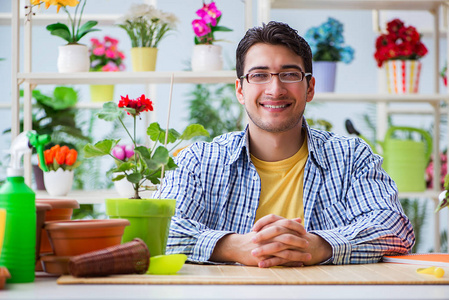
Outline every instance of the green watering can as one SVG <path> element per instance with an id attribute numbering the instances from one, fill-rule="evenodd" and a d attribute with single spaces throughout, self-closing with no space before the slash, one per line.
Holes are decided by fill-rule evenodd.
<path id="1" fill-rule="evenodd" d="M 432 138 L 429 133 L 421 129 L 409 127 L 405 127 L 393 126 L 388 129 L 383 142 L 376 142 L 382 147 L 384 160 L 383 167 L 395 182 L 400 192 L 420 192 L 426 190 L 425 177 L 425 170 L 429 161 L 430 156 L 432 152 Z M 415 132 L 420 134 L 424 139 L 424 141 L 415 141 L 411 139 L 399 139 L 391 137 L 396 131 Z M 349 133 L 355 134 L 362 138 L 370 145 L 374 152 L 376 152 L 376 148 L 354 128 L 350 120 L 346 120 L 346 128 Z"/>

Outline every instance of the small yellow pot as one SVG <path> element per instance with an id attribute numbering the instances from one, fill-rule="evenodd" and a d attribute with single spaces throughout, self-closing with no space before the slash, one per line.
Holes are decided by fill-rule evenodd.
<path id="1" fill-rule="evenodd" d="M 114 97 L 114 85 L 92 85 L 90 86 L 91 100 L 93 102 L 104 102 L 113 101 Z"/>
<path id="2" fill-rule="evenodd" d="M 150 47 L 135 47 L 131 49 L 131 53 L 133 70 L 137 72 L 155 71 L 156 67 L 157 53 L 158 49 Z"/>

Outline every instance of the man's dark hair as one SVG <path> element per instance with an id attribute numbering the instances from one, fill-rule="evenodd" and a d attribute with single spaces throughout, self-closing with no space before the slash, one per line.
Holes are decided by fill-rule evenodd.
<path id="1" fill-rule="evenodd" d="M 255 27 L 248 30 L 238 46 L 236 52 L 236 72 L 239 79 L 243 74 L 246 55 L 249 48 L 258 43 L 262 43 L 274 45 L 281 45 L 288 48 L 298 55 L 303 58 L 305 68 L 304 72 L 308 73 L 312 73 L 312 53 L 310 47 L 306 41 L 298 34 L 296 30 L 292 28 L 288 25 L 280 22 L 271 21 L 267 24 L 264 24 L 260 27 Z M 307 76 L 307 83 L 310 79 L 310 76 Z"/>

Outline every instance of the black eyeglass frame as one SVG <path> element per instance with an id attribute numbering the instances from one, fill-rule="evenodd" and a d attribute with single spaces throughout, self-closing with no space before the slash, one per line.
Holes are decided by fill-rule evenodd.
<path id="1" fill-rule="evenodd" d="M 264 72 L 248 73 L 240 77 L 240 79 L 246 79 L 249 84 L 264 84 L 271 83 L 272 81 L 273 75 L 277 75 L 278 76 L 280 81 L 284 83 L 293 83 L 302 82 L 306 76 L 310 76 L 313 74 L 311 73 L 306 73 L 303 71 L 294 71 L 292 72 L 277 72 L 279 73 Z M 270 78 L 269 81 L 265 82 L 258 83 L 249 81 L 248 76 L 254 74 L 270 74 Z M 283 73 L 301 73 L 302 75 L 302 79 L 298 81 L 288 81 L 286 82 L 282 80 L 280 74 L 282 74 Z"/>

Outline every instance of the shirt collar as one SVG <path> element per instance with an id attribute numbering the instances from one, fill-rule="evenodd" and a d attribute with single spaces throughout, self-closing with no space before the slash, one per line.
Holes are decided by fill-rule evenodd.
<path id="1" fill-rule="evenodd" d="M 319 139 L 313 138 L 313 134 L 311 129 L 304 118 L 302 126 L 305 130 L 307 135 L 308 147 L 309 154 L 315 162 L 323 168 L 326 168 L 326 165 L 319 149 L 320 148 Z M 240 140 L 236 146 L 235 151 L 233 152 L 229 161 L 229 164 L 232 164 L 237 161 L 240 156 L 244 150 L 249 162 L 250 161 L 249 142 L 249 129 L 248 124 L 243 132 L 243 136 Z"/>

